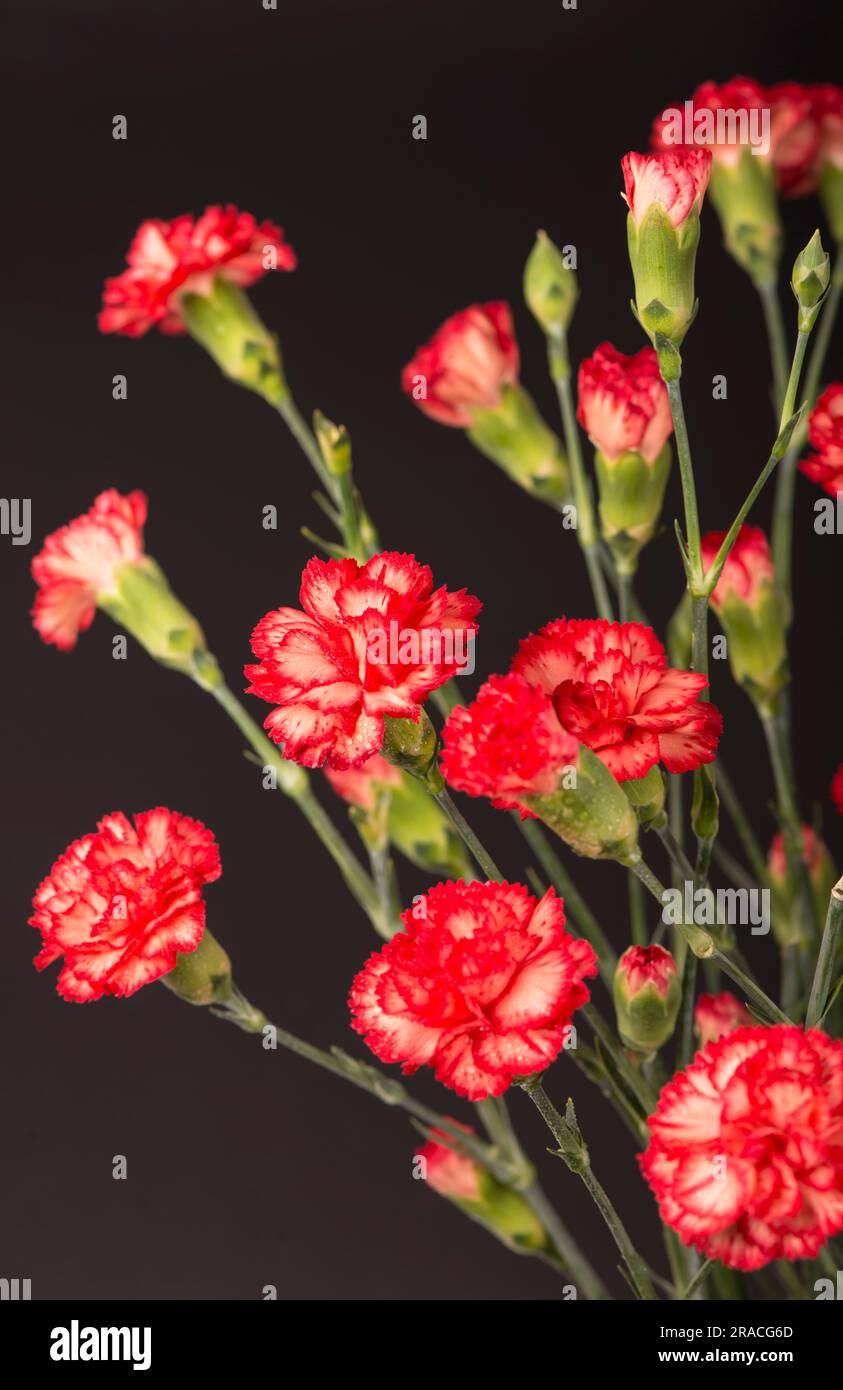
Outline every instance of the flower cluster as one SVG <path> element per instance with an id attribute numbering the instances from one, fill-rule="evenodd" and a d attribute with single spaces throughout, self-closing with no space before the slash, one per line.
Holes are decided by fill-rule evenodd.
<path id="1" fill-rule="evenodd" d="M 843 1045 L 815 1029 L 807 1033 L 793 1026 L 739 1028 L 706 1045 L 690 1065 L 665 1085 L 650 1121 L 651 1141 L 641 1160 L 642 1170 L 656 1196 L 663 1220 L 705 1256 L 741 1270 L 755 1270 L 776 1259 L 811 1259 L 843 1223 Z"/>
<path id="2" fill-rule="evenodd" d="M 269 269 L 294 270 L 297 260 L 291 247 L 284 241 L 282 229 L 271 222 L 258 223 L 253 216 L 230 206 L 209 206 L 198 219 L 187 213 L 170 221 L 150 218 L 139 227 L 127 255 L 128 269 L 106 282 L 98 327 L 104 332 L 140 337 L 156 326 L 169 335 L 185 332 L 180 302 L 185 293 L 208 295 L 217 275 L 243 289 L 258 281 Z"/>
<path id="3" fill-rule="evenodd" d="M 276 706 L 263 725 L 284 751 L 285 757 L 311 768 L 326 765 L 338 770 L 361 767 L 384 743 L 384 717 L 419 719 L 419 708 L 428 694 L 449 680 L 459 667 L 444 638 L 474 633 L 480 602 L 465 591 L 433 590 L 432 572 L 409 555 L 384 551 L 361 565 L 353 559 L 323 561 L 313 557 L 303 572 L 300 593 L 301 609 L 283 608 L 267 613 L 252 633 L 252 648 L 258 663 L 245 667 L 250 692 Z"/>
<path id="4" fill-rule="evenodd" d="M 407 1075 L 424 1065 L 433 1067 L 438 1080 L 472 1101 L 502 1094 L 516 1078 L 545 1069 L 560 1053 L 573 1012 L 590 998 L 584 980 L 598 973 L 593 948 L 566 933 L 563 903 L 550 889 L 539 902 L 522 886 L 508 883 L 440 883 L 401 916 L 405 929 L 370 958 L 353 983 L 350 999 L 354 1027 L 381 1061 L 402 1063 Z"/>
<path id="5" fill-rule="evenodd" d="M 222 870 L 214 835 L 199 822 L 161 807 L 136 815 L 133 824 L 120 812 L 102 818 L 95 832 L 75 841 L 56 861 L 35 894 L 30 924 L 41 932 L 43 944 L 35 963 L 39 971 L 64 957 L 56 988 L 65 999 L 84 1003 L 107 995 L 128 996 L 174 969 L 179 954 L 195 951 L 205 933 L 205 908 L 201 893 L 203 885 L 219 878 Z"/>
<path id="6" fill-rule="evenodd" d="M 843 382 L 837 382 L 830 385 L 820 397 L 809 418 L 809 440 L 817 454 L 800 462 L 801 471 L 812 480 L 818 483 L 833 497 L 843 490 Z"/>

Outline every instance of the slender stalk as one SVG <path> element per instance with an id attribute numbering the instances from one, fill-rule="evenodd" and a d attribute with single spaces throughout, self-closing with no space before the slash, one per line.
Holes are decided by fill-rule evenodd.
<path id="1" fill-rule="evenodd" d="M 283 758 L 277 747 L 271 742 L 226 685 L 221 683 L 209 691 L 232 720 L 257 755 L 262 765 L 271 766 L 276 774 L 278 789 L 294 801 L 337 865 L 350 891 L 382 935 L 392 934 L 389 923 L 383 921 L 380 900 L 376 886 L 314 795 L 303 769 Z"/>
<path id="2" fill-rule="evenodd" d="M 535 1105 L 560 1147 L 559 1155 L 571 1170 L 580 1176 L 602 1216 L 627 1266 L 634 1290 L 642 1300 L 656 1300 L 656 1294 L 645 1263 L 636 1250 L 613 1204 L 592 1170 L 588 1154 L 578 1127 L 570 1119 L 559 1114 L 544 1090 L 540 1077 L 531 1077 L 520 1083 Z"/>
<path id="3" fill-rule="evenodd" d="M 695 877 L 695 869 L 677 841 L 672 829 L 667 825 L 656 832 L 667 851 L 673 865 L 681 876 L 682 880 L 692 881 Z"/>
<path id="4" fill-rule="evenodd" d="M 716 1262 L 711 1259 L 706 1259 L 700 1266 L 687 1286 L 682 1293 L 678 1295 L 678 1301 L 686 1301 L 690 1300 L 711 1272 Z"/>
<path id="5" fill-rule="evenodd" d="M 717 764 L 717 778 L 718 792 L 737 833 L 744 851 L 758 883 L 763 886 L 767 881 L 767 866 L 759 844 L 731 779 L 728 775 L 722 761 L 718 757 Z"/>
<path id="6" fill-rule="evenodd" d="M 632 620 L 635 609 L 634 586 L 633 581 L 635 577 L 619 567 L 618 574 L 619 614 L 621 623 L 626 623 Z"/>
<path id="7" fill-rule="evenodd" d="M 278 406 L 278 412 L 310 463 L 329 496 L 338 506 L 342 505 L 338 481 L 327 469 L 315 437 L 297 407 L 291 396 L 287 396 Z"/>
<path id="8" fill-rule="evenodd" d="M 792 594 L 792 537 L 797 457 L 794 450 L 789 450 L 780 470 L 775 496 L 771 536 L 773 560 L 777 581 L 789 601 Z M 799 331 L 796 348 L 782 414 L 783 423 L 789 418 L 795 408 L 796 394 L 807 347 L 810 331 Z"/>
<path id="9" fill-rule="evenodd" d="M 644 902 L 643 889 L 638 879 L 630 874 L 628 878 L 628 889 L 631 937 L 633 943 L 642 946 L 646 945 L 648 941 L 648 933 Z"/>
<path id="10" fill-rule="evenodd" d="M 805 1028 L 809 1029 L 819 1025 L 825 1010 L 831 986 L 838 941 L 843 923 L 843 878 L 831 890 L 830 900 L 805 1019 Z"/>
<path id="11" fill-rule="evenodd" d="M 435 794 L 435 799 L 454 825 L 473 857 L 488 879 L 499 882 L 503 882 L 503 876 L 494 861 L 485 849 L 453 801 L 446 789 Z"/>
<path id="12" fill-rule="evenodd" d="M 780 299 L 775 281 L 755 283 L 762 305 L 768 339 L 773 374 L 774 404 L 777 416 L 781 411 L 787 385 L 788 367 L 786 334 Z"/>
<path id="13" fill-rule="evenodd" d="M 565 331 L 557 327 L 548 336 L 548 358 L 550 373 L 557 391 L 571 473 L 573 493 L 577 512 L 577 536 L 587 569 L 598 616 L 608 621 L 613 621 L 612 605 L 599 557 L 599 541 L 590 486 L 585 470 L 571 387 L 571 376 Z"/>
<path id="14" fill-rule="evenodd" d="M 694 1015 L 696 984 L 698 968 L 698 959 L 691 950 L 687 950 L 685 958 L 682 982 L 682 1000 L 678 1031 L 676 1065 L 678 1070 L 683 1069 L 691 1060 L 694 1054 Z"/>
<path id="15" fill-rule="evenodd" d="M 777 804 L 784 838 L 789 878 L 794 886 L 803 936 L 809 941 L 818 926 L 814 901 L 804 855 L 802 824 L 792 777 L 787 730 L 780 710 L 761 714 L 775 782 Z"/>
<path id="16" fill-rule="evenodd" d="M 694 587 L 701 587 L 703 574 L 701 552 L 701 536 L 693 466 L 681 392 L 679 376 L 666 381 L 674 429 L 683 497 L 687 548 L 693 595 Z"/>
<path id="17" fill-rule="evenodd" d="M 646 1117 L 655 1109 L 657 1097 L 645 1076 L 631 1062 L 617 1041 L 613 1032 L 592 1003 L 582 1007 L 583 1015 L 613 1063 L 620 1078 L 641 1107 L 642 1115 Z"/>
<path id="18" fill-rule="evenodd" d="M 601 975 L 606 982 L 611 985 L 617 963 L 617 957 L 599 922 L 589 907 L 560 858 L 549 844 L 542 828 L 535 819 L 520 820 L 518 813 L 514 812 L 519 828 L 530 846 L 547 877 L 564 899 L 566 910 L 578 932 L 589 941 L 596 951 Z"/>

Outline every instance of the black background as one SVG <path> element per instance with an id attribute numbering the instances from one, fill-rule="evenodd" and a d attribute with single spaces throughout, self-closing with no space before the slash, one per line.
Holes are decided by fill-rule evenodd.
<path id="1" fill-rule="evenodd" d="M 485 601 L 473 688 L 486 673 L 506 669 L 519 637 L 553 617 L 593 612 L 575 539 L 452 431 L 429 422 L 400 395 L 399 368 L 446 315 L 478 299 L 509 298 L 515 311 L 526 383 L 551 421 L 557 420 L 539 333 L 520 301 L 520 272 L 538 226 L 578 248 L 582 297 L 571 333 L 577 361 L 605 337 L 627 352 L 643 341 L 631 315 L 619 157 L 646 144 L 652 115 L 708 78 L 746 71 L 764 80 L 832 80 L 832 5 L 711 2 L 691 7 L 524 0 L 519 5 L 443 0 L 395 5 L 282 0 L 268 13 L 257 0 L 148 0 L 142 5 L 16 4 L 9 49 L 3 326 L 6 349 L 4 494 L 33 498 L 33 543 L 27 550 L 2 537 L 3 771 L 3 1276 L 32 1277 L 34 1297 L 258 1298 L 265 1283 L 292 1298 L 521 1298 L 559 1295 L 552 1272 L 503 1250 L 410 1177 L 414 1138 L 405 1117 L 153 988 L 85 1008 L 64 1003 L 30 965 L 38 937 L 25 925 L 32 893 L 56 856 L 107 811 L 165 804 L 202 819 L 219 838 L 225 876 L 207 891 L 209 924 L 231 950 L 241 988 L 278 1021 L 323 1046 L 336 1041 L 363 1055 L 347 1024 L 346 987 L 375 942 L 292 803 L 263 789 L 236 733 L 208 698 L 131 647 L 127 662 L 111 660 L 112 625 L 100 615 L 71 656 L 44 647 L 29 626 L 30 560 L 45 534 L 84 510 L 102 487 L 143 488 L 151 501 L 146 543 L 203 627 L 237 690 L 253 624 L 267 609 L 293 602 L 309 548 L 297 528 L 319 523 L 308 466 L 265 404 L 228 383 L 190 340 L 103 338 L 94 324 L 103 277 L 118 272 L 137 223 L 227 201 L 282 223 L 301 260 L 296 274 L 268 276 L 253 294 L 262 316 L 281 335 L 289 377 L 302 409 L 320 408 L 352 429 L 358 479 L 388 547 L 415 551 L 450 588 L 466 585 Z M 764 330 L 751 284 L 723 253 L 715 215 L 708 209 L 698 263 L 699 318 L 685 344 L 685 393 L 705 529 L 726 525 L 767 455 L 773 434 Z M 802 805 L 823 804 L 833 851 L 842 849 L 826 787 L 843 750 L 832 574 L 834 539 L 813 534 L 814 485 L 799 479 L 796 527 L 795 723 Z M 631 1145 L 601 1100 L 561 1061 L 549 1089 L 575 1095 L 596 1168 L 641 1244 L 660 1259 L 652 1201 L 638 1177 Z M 715 662 L 714 697 L 727 718 L 723 746 L 765 844 L 774 830 L 767 759 L 749 703 Z M 618 1257 L 574 1177 L 548 1157 L 542 1173 L 572 1229 L 610 1281 Z M 661 629 L 682 582 L 673 540 L 666 531 L 642 564 L 640 597 Z M 624 883 L 614 866 L 575 866 L 618 947 L 627 941 Z M 524 876 L 524 846 L 505 816 L 469 802 L 470 817 L 512 878 Z M 787 207 L 787 267 L 820 214 L 812 199 Z M 546 1137 L 524 1096 L 511 1105 L 532 1154 L 542 1156 Z M 774 984 L 773 940 L 746 937 L 753 965 Z M 423 1076 L 417 1092 L 462 1116 L 466 1109 Z M 111 1180 L 112 1155 L 128 1156 L 128 1181 Z M 279 531 L 261 529 L 261 508 L 278 505 Z M 128 401 L 111 399 L 114 373 L 128 375 Z M 128 141 L 111 139 L 113 114 L 127 115 Z M 427 142 L 410 138 L 414 114 L 428 116 Z M 727 376 L 728 400 L 712 400 L 711 379 Z M 664 513 L 669 522 L 680 506 L 675 476 Z M 406 899 L 425 881 L 402 871 Z M 769 522 L 769 492 L 752 519 Z"/>

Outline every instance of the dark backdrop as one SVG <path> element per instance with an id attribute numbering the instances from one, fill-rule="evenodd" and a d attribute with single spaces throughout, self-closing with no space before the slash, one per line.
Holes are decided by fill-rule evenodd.
<path id="1" fill-rule="evenodd" d="M 297 528 L 318 522 L 308 469 L 278 421 L 259 399 L 227 383 L 193 343 L 152 334 L 139 343 L 97 335 L 95 320 L 102 278 L 118 271 L 137 223 L 227 200 L 283 223 L 302 263 L 294 275 L 269 276 L 254 293 L 261 314 L 281 334 L 290 380 L 305 412 L 317 405 L 352 429 L 359 480 L 389 546 L 416 551 L 451 588 L 466 584 L 486 603 L 475 678 L 506 667 L 519 637 L 554 616 L 592 612 L 575 540 L 454 432 L 425 420 L 398 391 L 400 366 L 446 315 L 476 300 L 504 296 L 514 304 L 527 384 L 555 421 L 539 333 L 520 301 L 521 268 L 538 226 L 578 248 L 582 298 L 571 333 L 577 359 L 607 337 L 629 352 L 643 341 L 631 316 L 619 158 L 629 148 L 645 148 L 652 114 L 705 79 L 747 70 L 763 80 L 832 80 L 831 5 L 710 2 L 670 17 L 665 5 L 524 0 L 518 6 L 449 0 L 390 6 L 368 0 L 281 0 L 275 13 L 253 0 L 147 0 L 142 6 L 47 1 L 14 7 L 8 77 L 6 263 L 5 494 L 33 498 L 33 543 L 28 550 L 0 540 L 4 598 L 3 796 L 3 1276 L 32 1277 L 35 1297 L 256 1298 L 269 1282 L 286 1298 L 556 1297 L 555 1277 L 535 1261 L 514 1258 L 410 1177 L 414 1137 L 405 1117 L 151 987 L 128 1001 L 73 1007 L 30 967 L 38 938 L 25 924 L 33 891 L 58 853 L 106 812 L 165 803 L 207 822 L 220 841 L 225 876 L 207 892 L 209 923 L 230 948 L 242 988 L 279 1021 L 316 1042 L 362 1048 L 347 1028 L 346 986 L 373 944 L 368 927 L 290 802 L 262 790 L 235 733 L 209 699 L 133 647 L 126 663 L 111 660 L 112 625 L 100 615 L 71 656 L 44 647 L 29 626 L 29 560 L 45 534 L 86 508 L 99 489 L 142 487 L 151 498 L 147 545 L 200 620 L 236 688 L 252 625 L 267 609 L 293 601 L 309 548 Z M 686 397 L 705 527 L 726 526 L 772 442 L 767 356 L 758 306 L 748 281 L 725 256 L 709 209 L 698 263 L 699 318 L 686 342 Z M 813 536 L 814 487 L 800 479 L 796 529 L 795 722 L 802 803 L 822 802 L 841 746 L 836 621 L 831 597 L 833 539 Z M 640 1241 L 659 1259 L 652 1204 L 638 1177 L 630 1143 L 596 1095 L 562 1062 L 550 1086 L 559 1101 L 571 1087 L 600 1173 Z M 723 752 L 740 776 L 760 836 L 771 837 L 771 779 L 751 708 L 720 665 L 713 694 L 727 716 Z M 592 1259 L 611 1276 L 618 1258 L 573 1176 L 547 1157 L 543 1176 Z M 680 576 L 669 532 L 646 554 L 640 595 L 659 626 L 671 612 Z M 584 865 L 580 877 L 619 946 L 628 939 L 621 871 Z M 524 848 L 506 818 L 475 802 L 470 815 L 513 878 L 524 874 Z M 810 199 L 787 208 L 788 265 L 819 217 Z M 532 1152 L 541 1157 L 547 1139 L 523 1095 L 511 1104 Z M 751 937 L 752 963 L 773 982 L 773 941 Z M 462 1115 L 465 1108 L 419 1077 L 418 1092 Z M 261 508 L 279 506 L 279 531 L 261 530 Z M 128 375 L 128 401 L 111 399 L 113 373 Z M 128 1181 L 111 1179 L 112 1155 L 128 1156 Z M 113 114 L 128 116 L 128 141 L 111 139 Z M 728 400 L 711 399 L 713 374 L 727 375 Z M 410 138 L 415 113 L 429 120 L 426 143 Z M 681 506 L 674 477 L 665 517 Z M 404 871 L 406 898 L 424 881 Z"/>

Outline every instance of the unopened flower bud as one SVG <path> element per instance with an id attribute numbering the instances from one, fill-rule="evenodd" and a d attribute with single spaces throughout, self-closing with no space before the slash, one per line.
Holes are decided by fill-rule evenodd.
<path id="1" fill-rule="evenodd" d="M 627 779 L 621 784 L 624 792 L 636 812 L 640 826 L 645 830 L 662 828 L 666 823 L 664 808 L 666 793 L 666 779 L 660 767 L 656 765 L 642 778 Z"/>
<path id="2" fill-rule="evenodd" d="M 206 349 L 226 376 L 262 396 L 274 408 L 288 395 L 277 339 L 264 325 L 244 292 L 222 276 L 217 276 L 207 294 L 188 293 L 182 297 L 181 306 L 183 322 L 191 336 Z"/>
<path id="3" fill-rule="evenodd" d="M 566 264 L 563 254 L 544 231 L 539 231 L 525 266 L 524 277 L 524 296 L 529 308 L 545 333 L 549 335 L 566 329 L 572 317 L 579 292 L 575 272 Z"/>
<path id="4" fill-rule="evenodd" d="M 813 326 L 823 299 L 829 287 L 831 269 L 829 256 L 822 245 L 818 229 L 794 261 L 791 285 L 799 306 L 798 323 L 800 331 L 807 331 Z"/>
<path id="5" fill-rule="evenodd" d="M 419 719 L 384 717 L 384 739 L 381 752 L 384 758 L 396 767 L 405 770 L 424 783 L 434 794 L 443 788 L 444 780 L 438 769 L 436 760 L 438 744 L 436 732 L 424 708 L 419 706 Z"/>
<path id="6" fill-rule="evenodd" d="M 760 709 L 769 710 L 788 681 L 785 623 L 785 602 L 777 587 L 769 545 L 760 528 L 744 525 L 738 534 L 710 599 L 727 637 L 728 655 L 732 673 Z M 707 533 L 702 542 L 703 562 L 707 570 L 712 564 L 727 533 Z"/>
<path id="7" fill-rule="evenodd" d="M 694 1012 L 694 1028 L 701 1046 L 714 1041 L 740 1027 L 750 1025 L 753 1020 L 746 1006 L 731 993 L 726 991 L 716 995 L 704 994 L 699 997 Z"/>
<path id="8" fill-rule="evenodd" d="M 547 1249 L 550 1243 L 543 1226 L 520 1192 L 498 1181 L 480 1162 L 456 1147 L 460 1141 L 440 1130 L 433 1130 L 431 1140 L 416 1152 L 416 1160 L 422 1174 L 431 1188 L 452 1202 L 513 1250 L 525 1252 Z M 468 1133 L 474 1133 L 467 1127 L 461 1126 Z"/>
<path id="9" fill-rule="evenodd" d="M 232 995 L 231 963 L 229 956 L 207 927 L 198 946 L 194 951 L 179 954 L 176 966 L 162 978 L 162 982 L 185 1002 L 202 1006 L 226 1002 Z"/>
<path id="10" fill-rule="evenodd" d="M 627 1046 L 639 1052 L 653 1053 L 668 1040 L 674 1031 L 681 998 L 680 978 L 676 963 L 670 952 L 658 945 L 644 947 L 635 945 L 628 948 L 619 959 L 614 978 L 613 994 L 620 1036 Z"/>
<path id="11" fill-rule="evenodd" d="M 694 148 L 671 153 L 647 155 L 628 153 L 622 161 L 625 183 L 625 199 L 628 204 L 628 247 L 635 284 L 635 314 L 655 345 L 657 333 L 678 347 L 695 316 L 694 267 L 700 232 L 699 214 L 710 176 L 711 152 Z"/>

